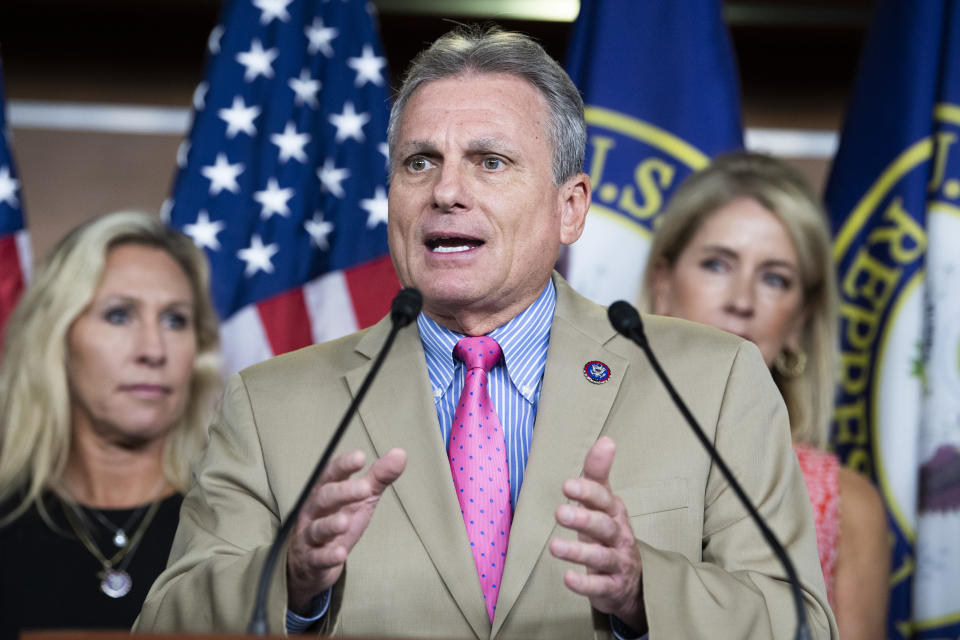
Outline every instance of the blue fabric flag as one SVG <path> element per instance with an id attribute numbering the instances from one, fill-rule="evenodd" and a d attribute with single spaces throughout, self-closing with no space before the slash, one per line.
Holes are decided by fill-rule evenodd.
<path id="1" fill-rule="evenodd" d="M 192 236 L 209 256 L 213 272 L 212 295 L 221 319 L 227 369 L 233 371 L 271 355 L 336 337 L 375 322 L 389 309 L 389 300 L 399 288 L 386 252 L 387 172 L 386 130 L 389 106 L 386 65 L 366 0 L 231 0 L 225 6 L 221 22 L 210 35 L 207 76 L 194 95 L 195 114 L 191 134 L 178 153 L 179 174 L 166 209 L 170 224 Z"/>
<path id="2" fill-rule="evenodd" d="M 960 144 L 960 0 L 879 0 L 825 197 L 833 224 L 841 294 L 840 324 L 842 380 L 835 417 L 834 447 L 846 464 L 874 477 L 885 499 L 894 540 L 888 638 L 932 639 L 960 637 Z"/>
<path id="3" fill-rule="evenodd" d="M 2 77 L 2 66 L 0 66 L 0 337 L 2 337 L 7 318 L 16 304 L 29 278 L 30 266 L 29 240 L 25 226 L 20 185 L 9 145 Z"/>
<path id="4" fill-rule="evenodd" d="M 617 299 L 637 299 L 654 222 L 677 185 L 690 173 L 707 165 L 715 154 L 743 147 L 739 89 L 734 56 L 718 0 L 583 0 L 575 26 L 567 70 L 585 98 L 588 133 L 586 165 L 595 193 L 583 237 L 568 250 L 563 268 L 574 287 L 595 301 L 607 304 Z"/>

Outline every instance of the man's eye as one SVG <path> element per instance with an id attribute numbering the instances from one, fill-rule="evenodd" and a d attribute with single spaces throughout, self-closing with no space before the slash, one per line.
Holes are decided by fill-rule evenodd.
<path id="1" fill-rule="evenodd" d="M 489 158 L 484 158 L 483 163 L 484 168 L 488 170 L 496 170 L 502 168 L 503 162 L 500 158 L 492 157 L 487 157 Z"/>
<path id="2" fill-rule="evenodd" d="M 422 171 L 427 169 L 430 165 L 426 158 L 420 157 L 414 157 L 408 161 L 408 167 L 413 171 L 417 172 Z"/>

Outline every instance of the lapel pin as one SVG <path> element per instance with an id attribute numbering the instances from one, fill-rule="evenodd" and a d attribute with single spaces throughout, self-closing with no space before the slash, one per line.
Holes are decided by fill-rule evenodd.
<path id="1" fill-rule="evenodd" d="M 583 372 L 586 379 L 592 383 L 597 384 L 602 384 L 608 381 L 611 375 L 610 368 L 604 363 L 600 361 L 590 361 L 585 364 Z"/>

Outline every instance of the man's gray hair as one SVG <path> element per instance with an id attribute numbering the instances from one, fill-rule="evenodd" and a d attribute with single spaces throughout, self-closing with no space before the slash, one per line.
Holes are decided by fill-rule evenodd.
<path id="1" fill-rule="evenodd" d="M 543 95 L 551 112 L 547 133 L 553 149 L 552 179 L 557 186 L 582 171 L 586 141 L 586 128 L 582 98 L 569 76 L 546 52 L 537 42 L 522 34 L 504 31 L 496 27 L 462 26 L 442 36 L 414 59 L 394 100 L 388 127 L 388 142 L 392 166 L 403 111 L 412 94 L 423 84 L 446 78 L 474 73 L 504 73 L 525 79 Z"/>

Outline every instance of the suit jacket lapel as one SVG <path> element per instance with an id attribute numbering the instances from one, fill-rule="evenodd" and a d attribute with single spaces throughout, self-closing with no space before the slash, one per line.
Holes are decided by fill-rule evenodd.
<path id="1" fill-rule="evenodd" d="M 408 453 L 408 461 L 404 474 L 393 484 L 393 489 L 440 575 L 478 638 L 489 637 L 490 627 L 481 590 L 444 449 L 423 351 L 416 326 L 412 325 L 399 332 L 391 352 L 359 409 L 360 418 L 378 456 L 382 456 L 393 447 L 401 447 Z M 385 319 L 373 327 L 358 344 L 357 351 L 368 356 L 370 361 L 348 372 L 345 377 L 351 392 L 355 396 L 389 332 L 390 320 Z"/>
<path id="2" fill-rule="evenodd" d="M 551 331 L 549 350 L 530 452 L 524 475 L 524 480 L 512 526 L 501 592 L 499 596 L 493 632 L 495 636 L 526 583 L 554 528 L 556 507 L 565 501 L 561 489 L 564 479 L 581 475 L 585 454 L 599 436 L 616 396 L 628 364 L 624 359 L 603 347 L 615 334 L 599 307 L 579 296 L 562 279 L 554 278 L 558 293 L 557 306 Z M 584 375 L 584 365 L 593 360 L 598 360 L 610 366 L 611 378 L 603 384 L 591 383 Z"/>

